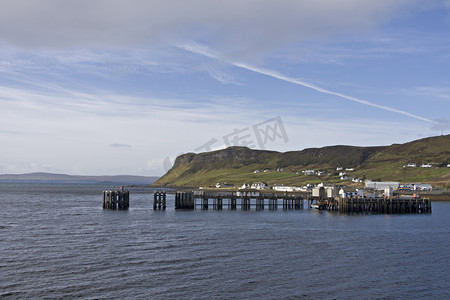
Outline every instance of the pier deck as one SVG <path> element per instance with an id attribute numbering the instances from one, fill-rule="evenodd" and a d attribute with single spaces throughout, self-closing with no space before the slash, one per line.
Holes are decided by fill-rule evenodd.
<path id="1" fill-rule="evenodd" d="M 285 210 L 293 210 L 308 208 L 312 205 L 332 211 L 337 211 L 341 213 L 364 213 L 387 214 L 429 213 L 431 213 L 431 200 L 424 198 L 350 198 L 331 198 L 323 199 L 315 198 L 298 193 L 273 193 L 249 191 L 235 192 L 216 192 L 195 191 L 191 192 L 177 192 L 175 196 L 175 209 L 202 209 L 206 210 L 210 208 L 220 210 L 226 208 L 230 210 L 235 210 L 240 207 L 243 210 L 249 210 L 254 207 L 258 210 L 263 210 L 267 207 L 270 210 L 275 210 L 280 207 Z M 325 205 L 317 205 L 319 201 Z"/>

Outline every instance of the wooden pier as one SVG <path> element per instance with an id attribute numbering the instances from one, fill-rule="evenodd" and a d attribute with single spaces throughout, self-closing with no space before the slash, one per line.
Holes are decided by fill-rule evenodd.
<path id="1" fill-rule="evenodd" d="M 129 207 L 129 191 L 125 191 L 120 189 L 116 191 L 110 190 L 103 191 L 103 209 L 108 209 L 117 210 L 115 209 L 123 210 L 127 210 Z"/>
<path id="2" fill-rule="evenodd" d="M 194 193 L 190 192 L 176 192 L 175 197 L 175 209 L 194 209 L 195 207 Z"/>
<path id="3" fill-rule="evenodd" d="M 424 214 L 431 213 L 431 200 L 427 198 L 414 197 L 404 198 L 400 197 L 386 198 L 363 198 L 359 197 L 343 198 L 335 198 L 315 197 L 299 193 L 270 193 L 262 191 L 230 191 L 226 192 L 206 191 L 178 191 L 175 195 L 175 209 L 180 209 L 191 210 L 198 209 L 207 210 L 211 208 L 215 210 L 221 210 L 225 208 L 229 210 L 235 210 L 239 208 L 242 210 L 250 210 L 253 208 L 258 211 L 283 209 L 284 210 L 300 210 L 306 208 L 315 208 L 343 213 L 386 214 Z M 103 191 L 103 209 L 112 209 L 127 210 L 129 207 L 129 191 L 125 191 L 121 189 L 116 191 L 112 190 Z M 166 191 L 156 191 L 153 195 L 153 210 L 165 210 L 167 205 L 166 196 Z"/>
<path id="4" fill-rule="evenodd" d="M 309 201 L 301 195 L 297 194 L 284 194 L 252 192 L 213 192 L 195 191 L 193 192 L 177 192 L 175 196 L 175 209 L 199 209 L 206 210 L 210 208 L 217 210 L 221 210 L 225 208 L 229 210 L 235 210 L 239 208 L 242 210 L 250 210 L 253 206 L 257 210 L 264 210 L 266 207 L 270 210 L 276 210 L 280 207 L 285 210 L 303 209 L 304 205 L 304 201 Z"/>
<path id="5" fill-rule="evenodd" d="M 154 196 L 153 209 L 156 210 L 156 209 L 161 210 L 161 209 L 164 210 L 166 209 L 166 193 L 161 191 L 156 191 L 158 192 L 154 192 Z"/>
<path id="6" fill-rule="evenodd" d="M 229 210 L 235 210 L 239 208 L 242 210 L 250 210 L 253 206 L 258 211 L 263 210 L 267 207 L 270 210 L 276 210 L 281 207 L 284 210 L 298 210 L 306 208 L 317 207 L 321 209 L 343 213 L 362 213 L 385 214 L 402 214 L 431 213 L 431 201 L 426 198 L 360 198 L 356 197 L 352 198 L 316 198 L 297 193 L 273 193 L 249 191 L 237 192 L 216 192 L 195 191 L 191 192 L 177 192 L 175 198 L 175 209 L 198 209 L 207 210 L 211 208 L 215 210 L 221 210 L 225 208 Z"/>
<path id="7" fill-rule="evenodd" d="M 409 198 L 347 198 L 335 200 L 335 199 L 328 200 L 327 209 L 341 212 L 342 213 L 367 213 L 390 214 L 403 214 L 426 213 L 431 213 L 431 200 L 424 198 L 418 198 L 413 197 Z"/>

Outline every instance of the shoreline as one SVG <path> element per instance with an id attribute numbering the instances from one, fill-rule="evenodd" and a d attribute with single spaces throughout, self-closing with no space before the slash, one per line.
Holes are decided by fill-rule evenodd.
<path id="1" fill-rule="evenodd" d="M 311 195 L 311 192 L 302 192 L 298 191 L 288 192 L 269 190 L 258 190 L 256 189 L 242 190 L 230 188 L 205 188 L 201 189 L 193 187 L 187 186 L 165 186 L 160 188 L 163 190 L 165 189 L 169 189 L 173 191 L 168 191 L 168 193 L 179 191 L 196 191 L 219 192 L 235 192 L 244 191 L 263 192 L 276 194 L 280 195 L 284 194 L 299 195 Z M 396 195 L 409 195 L 418 194 L 424 198 L 428 198 L 434 202 L 450 202 L 450 190 L 436 190 L 432 191 L 410 191 L 398 193 L 393 193 Z M 149 186 L 153 188 L 157 188 L 159 187 Z"/>

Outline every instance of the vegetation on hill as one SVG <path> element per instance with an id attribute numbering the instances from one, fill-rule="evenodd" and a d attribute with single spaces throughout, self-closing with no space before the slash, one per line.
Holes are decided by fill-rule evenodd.
<path id="1" fill-rule="evenodd" d="M 174 186 L 207 186 L 214 185 L 218 182 L 225 182 L 240 186 L 244 183 L 265 182 L 269 184 L 300 185 L 319 182 L 342 183 L 349 183 L 341 180 L 337 168 L 353 168 L 353 171 L 347 171 L 349 177 L 364 179 L 381 180 L 388 180 L 430 183 L 444 187 L 450 187 L 450 170 L 447 166 L 450 162 L 450 135 L 433 137 L 398 145 L 374 147 L 334 146 L 319 148 L 314 148 L 283 153 L 272 151 L 255 150 L 244 147 L 232 147 L 222 150 L 197 154 L 191 153 L 179 156 L 171 170 L 153 184 L 159 186 L 165 185 Z M 311 176 L 303 175 L 301 171 L 311 169 L 323 171 L 324 175 L 320 176 Z M 433 168 L 421 168 L 420 164 L 432 164 Z M 404 167 L 414 162 L 418 167 Z M 255 174 L 256 169 L 261 172 Z"/>

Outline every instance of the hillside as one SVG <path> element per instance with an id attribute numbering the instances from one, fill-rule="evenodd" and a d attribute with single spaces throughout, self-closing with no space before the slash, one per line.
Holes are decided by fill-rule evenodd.
<path id="1" fill-rule="evenodd" d="M 448 188 L 450 184 L 450 170 L 447 166 L 450 162 L 450 135 L 442 136 L 427 138 L 403 144 L 395 144 L 390 146 L 368 147 L 342 146 L 332 146 L 320 148 L 314 148 L 283 153 L 272 151 L 253 150 L 245 147 L 232 147 L 222 150 L 197 154 L 191 153 L 182 155 L 177 158 L 172 169 L 153 184 L 157 186 L 207 186 L 214 185 L 218 182 L 226 182 L 239 186 L 243 184 L 263 181 L 269 184 L 299 185 L 324 181 L 338 183 L 348 182 L 340 180 L 336 167 L 353 168 L 353 171 L 347 171 L 349 177 L 377 180 L 391 180 L 429 183 Z M 320 170 L 325 173 L 321 176 L 310 176 L 304 175 L 300 172 L 309 169 Z M 432 164 L 433 168 L 421 168 L 420 165 L 426 163 Z M 418 167 L 403 167 L 409 163 L 416 163 Z M 253 173 L 258 169 L 260 173 Z"/>

